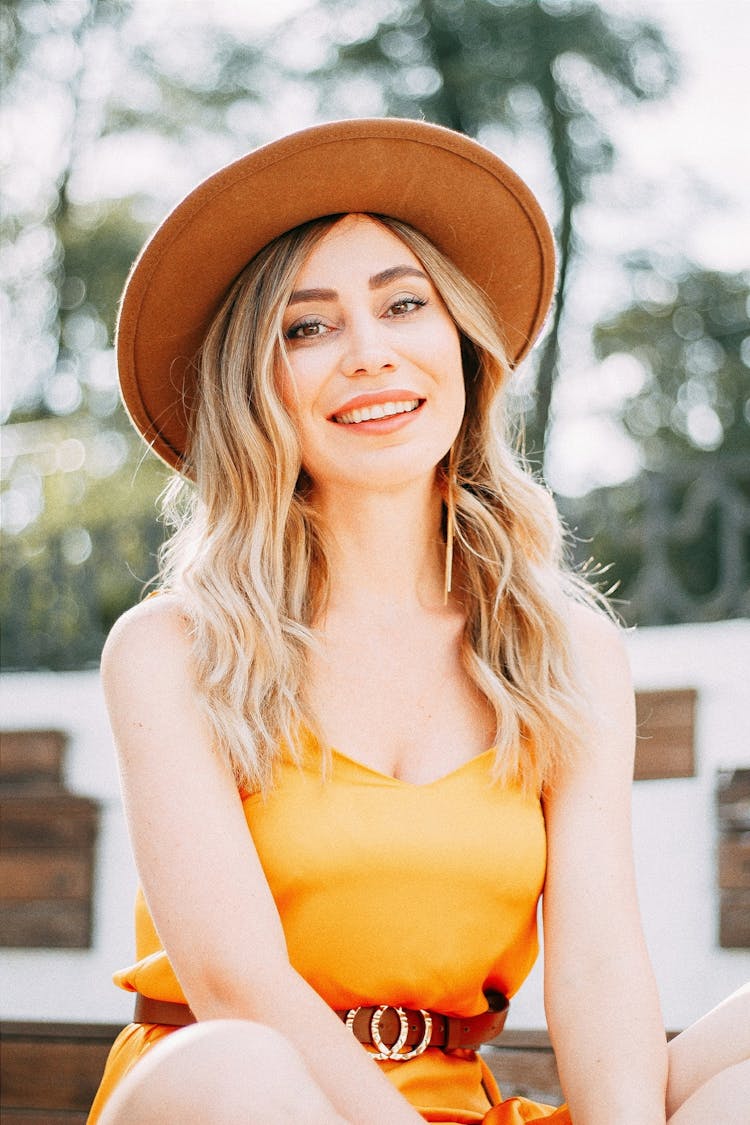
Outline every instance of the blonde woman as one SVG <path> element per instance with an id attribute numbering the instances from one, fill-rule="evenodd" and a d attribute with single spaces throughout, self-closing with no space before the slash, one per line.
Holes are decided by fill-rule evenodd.
<path id="1" fill-rule="evenodd" d="M 172 499 L 180 522 L 162 561 L 161 594 L 130 611 L 113 630 L 102 661 L 141 890 L 137 907 L 137 961 L 115 979 L 136 994 L 135 1020 L 117 1040 L 89 1121 L 110 1125 L 141 1123 L 356 1123 L 573 1121 L 577 1125 L 738 1122 L 749 1047 L 738 997 L 668 1050 L 637 911 L 630 851 L 629 798 L 634 743 L 632 691 L 619 634 L 590 591 L 563 566 L 561 530 L 550 498 L 511 451 L 503 396 L 512 371 L 539 332 L 551 298 L 555 258 L 547 222 L 528 188 L 497 158 L 468 139 L 421 122 L 347 121 L 308 130 L 254 152 L 199 186 L 164 223 L 135 266 L 124 300 L 117 341 L 123 394 L 135 424 L 158 454 L 179 471 Z M 476 1050 L 501 1030 L 509 1002 L 537 956 L 536 906 L 544 888 L 546 1008 L 568 1105 L 557 1109 L 516 1098 L 504 1100 Z"/>

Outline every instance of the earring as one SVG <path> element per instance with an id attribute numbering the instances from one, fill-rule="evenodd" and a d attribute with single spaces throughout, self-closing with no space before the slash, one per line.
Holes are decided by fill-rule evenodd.
<path id="1" fill-rule="evenodd" d="M 452 587 L 453 552 L 454 542 L 456 495 L 455 459 L 454 445 L 450 450 L 447 475 L 446 516 L 445 570 L 444 575 L 444 605 L 447 605 L 448 597 Z"/>

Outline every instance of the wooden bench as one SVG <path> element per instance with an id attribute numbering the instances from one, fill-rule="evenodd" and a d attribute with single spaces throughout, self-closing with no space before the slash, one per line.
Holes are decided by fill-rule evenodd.
<path id="1" fill-rule="evenodd" d="M 0 1113 L 3 1125 L 77 1125 L 85 1122 L 88 1110 L 99 1083 L 110 1046 L 120 1028 L 111 1024 L 94 1024 L 5 1021 L 0 1030 Z"/>
<path id="2" fill-rule="evenodd" d="M 6 1021 L 0 1030 L 0 1115 L 4 1125 L 84 1125 L 89 1107 L 98 1086 L 111 1043 L 120 1029 L 119 1025 L 97 1024 Z M 518 1094 L 557 1104 L 561 1097 L 555 1062 L 546 1031 L 506 1030 L 496 1043 L 485 1048 L 483 1054 L 507 1097 Z"/>

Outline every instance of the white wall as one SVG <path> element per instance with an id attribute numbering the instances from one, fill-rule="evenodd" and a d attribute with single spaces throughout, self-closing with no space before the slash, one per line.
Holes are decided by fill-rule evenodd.
<path id="1" fill-rule="evenodd" d="M 634 789 L 634 832 L 637 873 L 646 934 L 661 994 L 666 1026 L 680 1029 L 750 977 L 750 953 L 717 948 L 718 900 L 715 882 L 717 837 L 714 799 L 717 768 L 750 767 L 750 621 L 638 630 L 627 639 L 637 688 L 697 688 L 697 770 L 695 778 L 636 782 Z M 6 950 L 2 955 L 0 989 L 2 1018 L 126 1022 L 131 1010 L 131 998 L 110 983 L 111 971 L 132 961 L 132 905 L 135 877 L 119 801 L 111 742 L 96 672 L 62 674 L 8 674 L 0 679 L 0 724 L 1 728 L 52 727 L 67 731 L 71 738 L 66 764 L 66 781 L 70 790 L 98 799 L 102 810 L 95 883 L 94 949 L 77 951 Z M 544 1026 L 539 965 L 512 1005 L 511 1024 L 518 1027 Z"/>
<path id="2" fill-rule="evenodd" d="M 645 932 L 661 997 L 665 1026 L 676 1030 L 684 1027 L 750 978 L 750 952 L 718 948 L 718 894 L 716 883 L 717 824 L 715 810 L 716 770 L 750 766 L 750 620 L 710 624 L 640 629 L 629 634 L 628 646 L 636 689 L 696 688 L 698 692 L 696 720 L 696 777 L 686 779 L 637 781 L 633 790 L 633 824 L 636 870 Z M 511 1007 L 509 1026 L 534 1027 L 544 1024 L 540 962 Z"/>

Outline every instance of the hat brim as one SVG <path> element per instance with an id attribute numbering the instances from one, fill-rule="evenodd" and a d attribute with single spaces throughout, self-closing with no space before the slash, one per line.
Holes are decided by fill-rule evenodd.
<path id="1" fill-rule="evenodd" d="M 372 212 L 404 220 L 426 236 L 486 293 L 495 311 L 512 365 L 527 354 L 542 326 L 552 298 L 555 275 L 554 243 L 547 219 L 530 189 L 505 163 L 478 143 L 450 130 L 422 122 L 397 119 L 359 120 L 323 124 L 282 138 L 226 166 L 194 189 L 165 219 L 138 257 L 125 289 L 117 328 L 117 355 L 122 396 L 133 423 L 153 450 L 173 468 L 183 469 L 194 380 L 193 360 L 228 288 L 247 263 L 274 238 L 304 222 L 330 214 Z"/>

